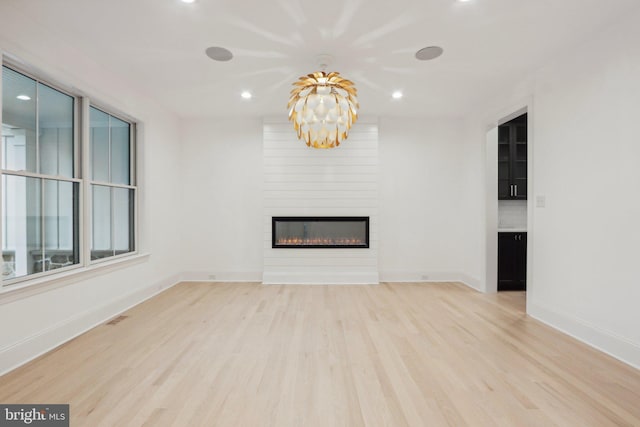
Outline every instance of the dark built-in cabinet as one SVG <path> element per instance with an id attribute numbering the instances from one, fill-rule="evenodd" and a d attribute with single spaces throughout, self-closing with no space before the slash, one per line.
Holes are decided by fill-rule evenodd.
<path id="1" fill-rule="evenodd" d="M 498 200 L 527 200 L 527 114 L 524 114 L 498 127 Z"/>
<path id="2" fill-rule="evenodd" d="M 526 290 L 526 271 L 527 233 L 499 232 L 498 235 L 498 291 L 505 291 Z"/>

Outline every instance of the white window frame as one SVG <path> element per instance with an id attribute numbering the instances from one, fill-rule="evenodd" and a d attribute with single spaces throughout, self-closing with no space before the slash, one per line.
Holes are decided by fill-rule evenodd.
<path id="1" fill-rule="evenodd" d="M 82 103 L 83 107 L 83 118 L 82 129 L 84 137 L 82 162 L 85 179 L 83 180 L 84 194 L 87 201 L 84 206 L 85 234 L 84 238 L 85 248 L 85 255 L 89 265 L 98 264 L 138 254 L 139 241 L 138 222 L 138 201 L 139 197 L 137 171 L 137 130 L 136 121 L 123 114 L 116 113 L 111 109 L 88 98 L 84 98 Z M 122 188 L 134 191 L 134 217 L 132 223 L 134 229 L 133 236 L 133 250 L 122 254 L 91 260 L 92 234 L 92 221 L 93 215 L 92 208 L 93 204 L 91 186 L 98 185 L 113 188 Z M 91 106 L 106 114 L 126 122 L 130 125 L 130 175 L 132 184 L 128 185 L 91 180 L 91 159 L 90 110 Z M 112 215 L 114 207 L 112 199 L 111 203 Z M 112 229 L 112 242 L 114 232 Z"/>
<path id="2" fill-rule="evenodd" d="M 70 266 L 4 280 L 0 275 L 0 295 L 21 289 L 39 287 L 44 284 L 56 282 L 80 275 L 85 275 L 93 270 L 128 263 L 146 256 L 139 253 L 141 241 L 139 223 L 140 212 L 139 161 L 138 131 L 141 122 L 133 117 L 82 93 L 78 90 L 47 77 L 46 73 L 23 64 L 19 61 L 5 55 L 0 50 L 0 123 L 2 123 L 2 75 L 4 66 L 50 87 L 73 98 L 74 102 L 74 123 L 73 127 L 74 145 L 74 170 L 72 178 L 54 177 L 60 181 L 77 182 L 79 188 L 77 217 L 79 262 Z M 91 221 L 92 215 L 91 184 L 102 184 L 91 180 L 90 169 L 90 105 L 131 125 L 130 132 L 130 173 L 132 185 L 106 184 L 111 187 L 127 188 L 134 190 L 133 205 L 133 251 L 91 261 Z M 39 178 L 51 178 L 50 176 L 37 173 L 18 171 L 2 171 L 3 174 Z M 2 144 L 2 129 L 0 125 L 0 164 L 2 164 L 3 149 Z M 4 200 L 4 195 L 0 185 L 0 213 Z M 0 225 L 0 242 L 2 242 L 4 227 Z M 0 269 L 2 269 L 4 260 L 0 256 Z"/>

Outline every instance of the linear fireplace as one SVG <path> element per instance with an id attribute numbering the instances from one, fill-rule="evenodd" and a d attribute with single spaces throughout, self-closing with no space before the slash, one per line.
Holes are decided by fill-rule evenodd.
<path id="1" fill-rule="evenodd" d="M 272 248 L 369 248 L 369 217 L 272 217 Z"/>

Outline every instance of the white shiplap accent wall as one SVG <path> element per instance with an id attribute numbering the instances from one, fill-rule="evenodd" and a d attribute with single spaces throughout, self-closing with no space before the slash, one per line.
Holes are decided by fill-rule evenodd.
<path id="1" fill-rule="evenodd" d="M 309 149 L 303 141 L 298 140 L 291 124 L 287 122 L 273 122 L 265 121 L 263 129 L 264 175 L 264 263 L 263 284 L 369 284 L 378 283 L 378 123 L 357 123 L 350 132 L 347 140 L 338 148 L 326 150 Z M 370 216 L 370 249 L 272 249 L 271 244 L 271 216 Z"/>

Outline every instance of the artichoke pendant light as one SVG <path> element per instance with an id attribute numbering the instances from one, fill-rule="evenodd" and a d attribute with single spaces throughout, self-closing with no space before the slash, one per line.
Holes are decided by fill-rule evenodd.
<path id="1" fill-rule="evenodd" d="M 341 142 L 345 140 L 352 125 L 357 119 L 357 113 L 359 106 L 356 96 L 357 90 L 352 82 L 341 77 L 338 72 L 325 72 L 326 62 L 331 58 L 323 54 L 320 58 L 322 71 L 318 71 L 299 78 L 294 84 L 288 105 L 289 113 L 289 120 L 293 122 L 298 138 L 304 140 L 307 146 L 314 148 L 333 148 L 339 146 Z"/>

